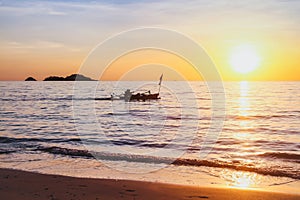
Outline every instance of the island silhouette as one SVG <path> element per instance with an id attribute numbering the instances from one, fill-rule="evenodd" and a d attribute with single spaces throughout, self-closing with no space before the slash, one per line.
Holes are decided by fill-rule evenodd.
<path id="1" fill-rule="evenodd" d="M 36 79 L 32 77 L 29 77 L 24 80 L 26 81 L 36 81 Z"/>
<path id="2" fill-rule="evenodd" d="M 55 76 L 51 76 L 47 77 L 42 81 L 97 81 L 93 79 L 85 76 L 81 74 L 73 74 L 65 77 Z M 26 81 L 36 81 L 36 79 L 32 77 L 29 77 L 24 80 Z"/>

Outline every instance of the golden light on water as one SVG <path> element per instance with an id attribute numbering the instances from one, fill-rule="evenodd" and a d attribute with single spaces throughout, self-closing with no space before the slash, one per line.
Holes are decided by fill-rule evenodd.
<path id="1" fill-rule="evenodd" d="M 236 172 L 238 173 L 233 173 L 233 186 L 235 187 L 244 188 L 248 188 L 252 186 L 254 186 L 254 178 L 256 177 L 251 176 L 247 173 L 243 172 Z"/>
<path id="2" fill-rule="evenodd" d="M 238 116 L 243 117 L 247 117 L 249 114 L 250 107 L 250 103 L 248 97 L 249 86 L 247 81 L 244 81 L 240 82 L 240 96 L 238 102 L 239 107 L 238 110 L 239 111 Z"/>
<path id="3" fill-rule="evenodd" d="M 240 127 L 245 129 L 246 130 L 251 129 L 253 125 L 251 123 L 249 120 L 250 116 L 251 106 L 249 99 L 249 84 L 247 81 L 243 81 L 241 82 L 240 83 L 240 95 L 237 102 L 238 106 L 238 113 L 237 113 L 239 120 L 239 125 Z M 241 131 L 234 133 L 234 135 L 233 135 L 235 138 L 245 140 L 250 138 L 251 136 L 248 131 Z"/>
<path id="4" fill-rule="evenodd" d="M 248 81 L 243 81 L 241 82 L 240 83 L 240 95 L 241 97 L 245 97 L 248 96 L 249 89 L 249 85 Z"/>
<path id="5" fill-rule="evenodd" d="M 237 101 L 238 107 L 239 125 L 242 130 L 237 132 L 233 135 L 236 139 L 243 140 L 244 140 L 244 144 L 248 144 L 247 143 L 246 141 L 253 137 L 249 132 L 248 130 L 252 128 L 254 126 L 251 122 L 251 103 L 249 99 L 249 83 L 246 81 L 242 81 L 239 86 L 240 94 L 240 95 Z M 256 186 L 258 181 L 256 176 L 257 175 L 252 173 L 246 172 L 236 171 L 226 172 L 225 175 L 226 180 L 229 180 L 228 185 L 228 186 L 237 188 L 241 188 L 245 189 L 252 188 Z M 244 159 L 243 162 L 246 162 L 251 163 L 251 160 Z M 241 156 L 244 153 L 240 153 Z"/>
<path id="6" fill-rule="evenodd" d="M 255 186 L 259 185 L 259 179 L 258 179 L 256 174 L 254 173 L 245 172 L 237 171 L 231 172 L 233 171 L 228 171 L 224 172 L 223 177 L 224 178 L 227 180 L 227 186 L 236 188 L 247 189 L 257 187 Z"/>

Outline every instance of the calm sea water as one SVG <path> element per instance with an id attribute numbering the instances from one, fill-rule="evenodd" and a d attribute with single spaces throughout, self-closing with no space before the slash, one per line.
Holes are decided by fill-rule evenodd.
<path id="1" fill-rule="evenodd" d="M 223 100 L 226 106 L 226 115 L 222 116 L 222 112 L 215 118 L 213 110 L 222 111 L 222 107 L 216 108 L 212 101 L 215 96 L 204 82 L 164 82 L 160 92 L 161 100 L 147 102 L 101 101 L 94 98 L 107 97 L 112 93 L 119 94 L 127 88 L 144 92 L 150 90 L 154 92 L 158 90 L 157 83 L 141 82 L 81 82 L 77 86 L 72 82 L 0 82 L 1 101 L 0 120 L 0 167 L 12 168 L 49 173 L 64 174 L 75 176 L 104 177 L 124 178 L 198 184 L 203 177 L 211 177 L 209 184 L 213 184 L 212 177 L 229 182 L 233 185 L 237 184 L 254 187 L 258 185 L 269 186 L 286 184 L 300 180 L 300 123 L 300 82 L 224 82 L 224 91 L 220 88 L 213 92 L 220 94 L 224 92 L 226 99 L 217 99 L 221 104 Z M 223 128 L 219 134 L 213 126 L 216 119 L 221 124 L 224 116 Z"/>

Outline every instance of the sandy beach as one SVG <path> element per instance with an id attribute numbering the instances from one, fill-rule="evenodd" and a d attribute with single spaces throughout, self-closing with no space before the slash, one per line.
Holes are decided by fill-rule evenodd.
<path id="1" fill-rule="evenodd" d="M 157 183 L 123 180 L 94 179 L 88 178 L 78 178 L 63 176 L 42 174 L 8 169 L 0 169 L 1 176 L 0 179 L 0 195 L 1 199 L 8 199 L 12 200 L 19 199 L 25 200 L 34 199 L 38 199 L 57 200 L 61 199 L 66 200 L 73 200 L 84 199 L 88 200 L 113 199 L 154 199 L 158 200 L 181 199 L 189 200 L 200 199 L 209 199 L 224 200 L 228 199 L 232 200 L 245 199 L 253 200 L 257 199 L 272 200 L 286 199 L 293 200 L 300 199 L 300 196 L 287 194 L 266 192 L 262 191 L 245 190 L 225 188 L 207 188 Z"/>

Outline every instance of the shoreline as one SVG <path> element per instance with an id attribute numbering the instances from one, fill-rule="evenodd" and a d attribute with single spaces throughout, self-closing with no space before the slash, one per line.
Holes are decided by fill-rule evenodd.
<path id="1" fill-rule="evenodd" d="M 33 172 L 29 172 L 18 170 L 0 168 L 0 196 L 5 199 L 21 199 L 25 200 L 30 199 L 47 199 L 56 200 L 61 199 L 65 200 L 72 199 L 99 199 L 154 199 L 158 200 L 165 199 L 214 199 L 219 200 L 258 199 L 264 199 L 268 200 L 279 199 L 287 199 L 293 200 L 300 199 L 300 195 L 245 189 L 228 188 L 200 187 L 152 182 L 126 180 L 87 178 L 81 178 L 58 175 L 52 175 Z"/>

